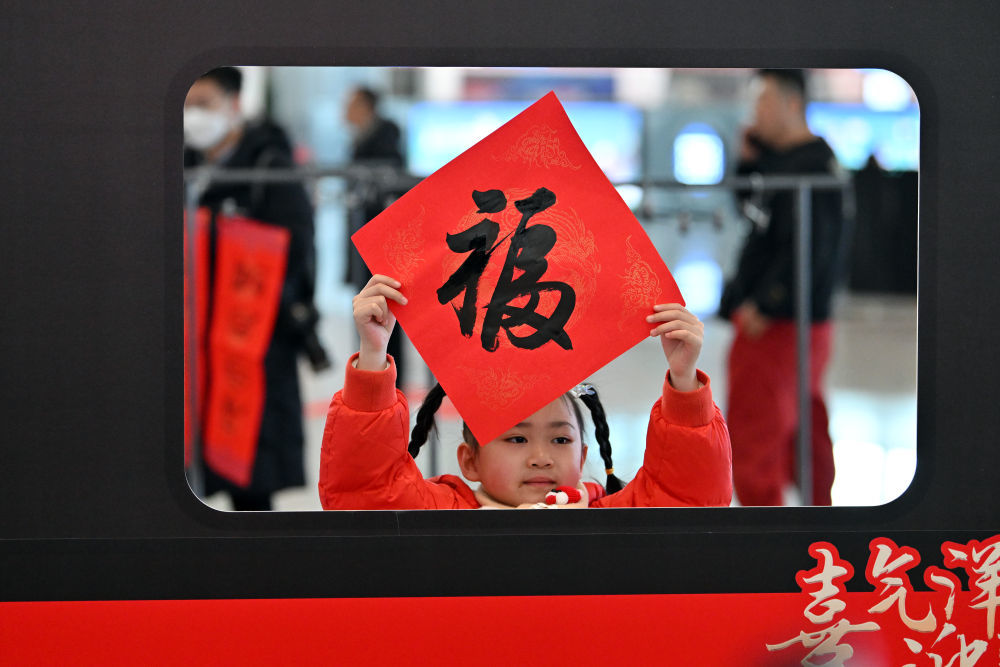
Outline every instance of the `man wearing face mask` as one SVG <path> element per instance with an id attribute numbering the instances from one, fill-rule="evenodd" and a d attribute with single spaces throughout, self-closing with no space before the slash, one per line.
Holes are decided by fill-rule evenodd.
<path id="1" fill-rule="evenodd" d="M 271 510 L 271 495 L 280 489 L 304 485 L 303 428 L 297 362 L 299 353 L 307 355 L 315 371 L 330 365 L 314 331 L 318 316 L 313 303 L 315 264 L 313 209 L 304 187 L 298 183 L 212 183 L 201 195 L 199 205 L 213 212 L 209 247 L 214 247 L 215 218 L 220 212 L 240 215 L 290 230 L 286 271 L 275 324 L 264 361 L 265 398 L 250 486 L 241 488 L 205 465 L 205 495 L 221 491 L 229 492 L 236 510 Z M 236 68 L 222 66 L 199 77 L 189 90 L 184 103 L 185 166 L 214 165 L 223 168 L 287 168 L 293 165 L 290 143 L 285 132 L 271 121 L 247 124 L 241 116 L 240 95 L 243 74 Z"/>

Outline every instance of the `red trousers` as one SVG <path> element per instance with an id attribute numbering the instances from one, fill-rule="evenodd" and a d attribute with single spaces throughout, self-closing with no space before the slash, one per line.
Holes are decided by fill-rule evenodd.
<path id="1" fill-rule="evenodd" d="M 792 320 L 775 320 L 757 340 L 748 338 L 737 323 L 735 336 L 728 360 L 728 398 L 727 421 L 731 435 L 734 489 L 741 504 L 747 506 L 782 505 L 783 487 L 797 478 L 798 393 L 797 389 L 796 326 Z M 810 383 L 813 505 L 830 505 L 834 471 L 832 444 L 828 429 L 828 415 L 821 389 L 821 382 L 830 358 L 832 342 L 832 326 L 828 321 L 811 325 Z"/>

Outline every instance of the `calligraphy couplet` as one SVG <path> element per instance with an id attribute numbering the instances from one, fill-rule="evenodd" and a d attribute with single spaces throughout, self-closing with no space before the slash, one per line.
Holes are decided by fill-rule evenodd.
<path id="1" fill-rule="evenodd" d="M 390 308 L 479 441 L 487 442 L 548 403 L 649 335 L 646 318 L 655 303 L 684 302 L 673 279 L 642 228 L 583 144 L 555 95 L 551 93 L 427 178 L 351 237 L 371 271 L 399 279 L 409 304 Z"/>
<path id="2" fill-rule="evenodd" d="M 210 376 L 204 434 L 204 457 L 207 464 L 219 474 L 241 486 L 247 486 L 250 481 L 265 398 L 265 379 L 263 363 L 275 322 L 284 278 L 290 234 L 288 230 L 242 218 L 219 216 L 217 220 L 217 234 L 212 317 L 209 334 L 209 360 Z"/>
<path id="3" fill-rule="evenodd" d="M 197 211 L 193 225 L 194 257 L 190 258 L 186 250 L 184 254 L 184 334 L 185 466 L 190 466 L 194 424 L 202 423 L 205 394 L 206 339 L 208 307 L 208 232 L 210 213 L 205 207 Z M 191 348 L 192 339 L 192 318 L 194 323 L 194 334 L 195 352 L 193 353 L 197 403 L 192 416 L 190 366 L 192 357 Z M 194 274 L 194 317 L 189 316 L 190 292 L 189 277 Z M 189 227 L 185 210 L 184 242 L 187 249 Z"/>

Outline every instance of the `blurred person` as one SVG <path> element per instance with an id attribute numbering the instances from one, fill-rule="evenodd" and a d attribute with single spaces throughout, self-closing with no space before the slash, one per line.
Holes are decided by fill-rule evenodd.
<path id="1" fill-rule="evenodd" d="M 767 192 L 754 197 L 743 191 L 744 211 L 753 223 L 741 252 L 735 275 L 727 282 L 720 304 L 720 315 L 732 321 L 736 333 L 728 357 L 729 386 L 727 417 L 732 439 L 734 488 L 742 506 L 781 505 L 785 486 L 795 480 L 798 415 L 795 283 L 795 192 L 786 190 Z M 742 132 L 738 174 L 835 174 L 840 168 L 828 143 L 810 131 L 806 121 L 806 80 L 802 70 L 760 69 L 751 84 L 755 99 L 753 120 Z M 812 195 L 811 248 L 810 379 L 812 466 L 812 498 L 802 498 L 803 504 L 830 505 L 835 470 L 822 379 L 830 359 L 832 339 L 831 304 L 845 231 L 840 192 L 819 190 Z"/>
<path id="2" fill-rule="evenodd" d="M 352 158 L 356 161 L 365 160 L 376 161 L 402 168 L 403 158 L 400 146 L 400 130 L 396 123 L 379 115 L 378 110 L 379 94 L 367 87 L 358 87 L 351 93 L 345 112 L 345 118 L 352 127 L 354 135 Z"/>
<path id="3" fill-rule="evenodd" d="M 300 352 L 307 355 L 315 371 L 331 365 L 314 331 L 319 316 L 313 303 L 315 272 L 314 226 L 313 209 L 304 187 L 299 183 L 213 183 L 201 195 L 199 204 L 212 212 L 210 247 L 215 245 L 215 217 L 220 213 L 235 214 L 288 229 L 290 236 L 286 268 L 276 320 L 264 360 L 265 386 L 264 406 L 250 484 L 244 489 L 204 465 L 206 496 L 223 490 L 231 496 L 235 510 L 271 510 L 271 495 L 278 490 L 304 485 L 303 426 L 297 359 Z M 185 166 L 210 165 L 226 168 L 285 168 L 293 166 L 291 145 L 284 130 L 269 120 L 248 124 L 241 116 L 242 73 L 234 67 L 212 69 L 197 79 L 188 91 L 184 105 Z"/>
<path id="4" fill-rule="evenodd" d="M 401 134 L 398 125 L 378 113 L 379 94 L 371 88 L 362 86 L 354 89 L 350 94 L 343 116 L 351 127 L 353 137 L 351 158 L 353 166 L 368 167 L 388 167 L 402 170 L 404 161 L 400 146 Z M 391 202 L 402 193 L 374 180 L 359 179 L 352 182 L 354 203 L 348 212 L 348 236 L 352 235 L 369 221 L 381 213 Z M 372 275 L 349 239 L 347 244 L 346 281 L 360 291 L 368 282 Z M 396 387 L 402 387 L 405 379 L 405 361 L 403 355 L 403 332 L 397 327 L 389 342 L 389 353 L 396 359 L 397 368 Z"/>

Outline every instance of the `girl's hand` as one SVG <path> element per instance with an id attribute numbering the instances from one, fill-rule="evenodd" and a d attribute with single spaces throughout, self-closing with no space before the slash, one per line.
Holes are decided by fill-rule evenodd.
<path id="1" fill-rule="evenodd" d="M 670 380 L 673 387 L 681 391 L 693 391 L 700 387 L 696 374 L 696 363 L 703 344 L 704 325 L 696 316 L 679 304 L 656 304 L 653 309 L 654 313 L 645 319 L 655 327 L 650 331 L 650 336 L 659 336 L 662 347 L 670 369 Z"/>
<path id="2" fill-rule="evenodd" d="M 408 300 L 397 290 L 402 286 L 399 281 L 385 275 L 374 275 L 353 301 L 353 314 L 355 325 L 360 337 L 360 350 L 356 368 L 363 370 L 380 371 L 386 368 L 387 361 L 386 352 L 389 338 L 397 320 L 388 307 L 388 299 L 405 306 Z"/>

